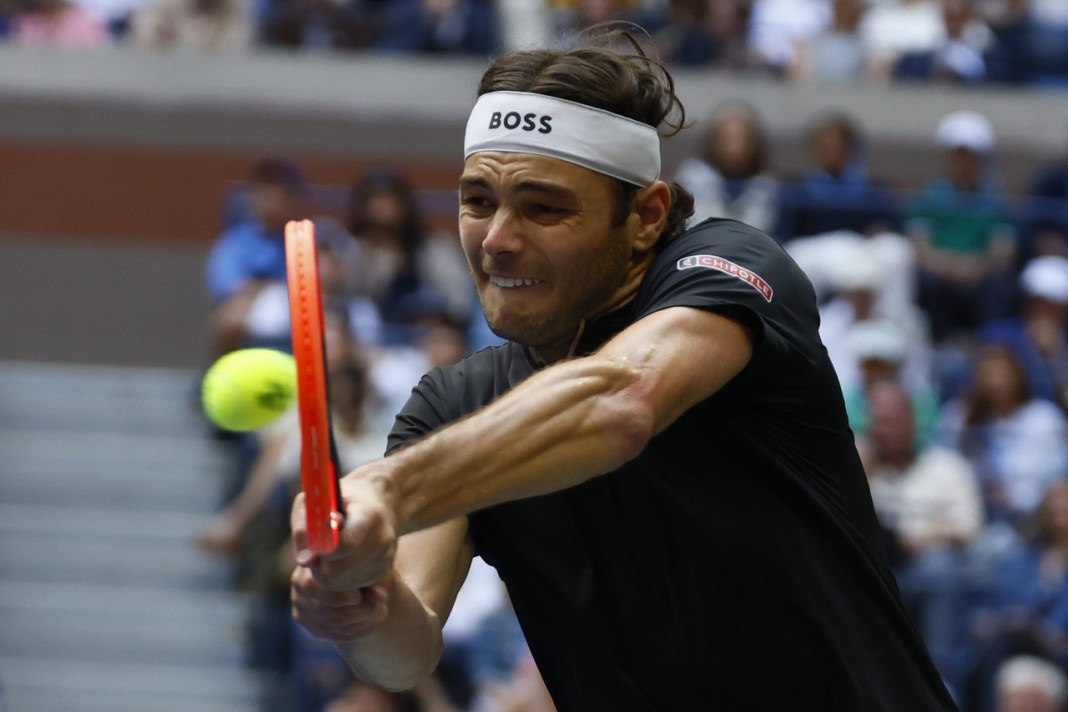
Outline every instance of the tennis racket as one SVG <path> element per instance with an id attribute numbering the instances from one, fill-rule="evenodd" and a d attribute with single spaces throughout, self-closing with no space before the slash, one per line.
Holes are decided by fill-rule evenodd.
<path id="1" fill-rule="evenodd" d="M 322 298 L 318 267 L 318 256 L 313 223 L 308 220 L 288 222 L 285 229 L 285 243 L 293 352 L 297 370 L 297 399 L 301 433 L 301 483 L 306 505 L 308 547 L 317 554 L 326 554 L 335 550 L 338 544 L 343 516 L 340 494 L 338 457 L 331 425 L 327 376 L 325 364 Z"/>

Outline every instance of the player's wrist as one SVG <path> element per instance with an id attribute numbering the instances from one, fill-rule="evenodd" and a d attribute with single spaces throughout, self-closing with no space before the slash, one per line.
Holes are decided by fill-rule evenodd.
<path id="1" fill-rule="evenodd" d="M 397 536 L 404 532 L 403 526 L 405 522 L 399 500 L 398 492 L 392 471 L 385 459 L 364 465 L 351 473 L 345 479 L 351 478 L 362 488 L 370 489 L 369 497 L 377 501 L 382 509 L 382 513 L 386 518 Z"/>

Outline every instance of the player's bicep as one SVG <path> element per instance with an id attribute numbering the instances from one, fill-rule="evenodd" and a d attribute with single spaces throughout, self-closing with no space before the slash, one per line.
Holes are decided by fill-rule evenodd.
<path id="1" fill-rule="evenodd" d="M 643 317 L 608 342 L 601 351 L 601 355 L 626 359 L 637 367 L 640 375 L 627 395 L 639 400 L 651 412 L 654 424 L 653 434 L 660 432 L 690 408 L 715 393 L 741 372 L 751 359 L 753 351 L 753 333 L 741 322 L 712 311 L 687 307 L 671 307 Z"/>
<path id="2" fill-rule="evenodd" d="M 449 521 L 433 527 L 403 535 L 398 541 L 394 565 L 395 571 L 425 606 L 436 614 L 442 627 L 447 619 L 457 595 L 467 575 L 474 554 L 473 545 L 468 536 L 468 520 L 464 517 Z"/>

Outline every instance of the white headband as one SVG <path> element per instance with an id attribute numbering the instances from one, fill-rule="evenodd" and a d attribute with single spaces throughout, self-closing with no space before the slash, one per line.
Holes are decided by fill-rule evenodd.
<path id="1" fill-rule="evenodd" d="M 499 91 L 483 94 L 475 104 L 466 127 L 464 159 L 477 152 L 492 151 L 536 154 L 576 164 L 643 188 L 660 176 L 660 149 L 658 131 L 649 125 L 606 111 L 575 102 L 537 93 Z"/>

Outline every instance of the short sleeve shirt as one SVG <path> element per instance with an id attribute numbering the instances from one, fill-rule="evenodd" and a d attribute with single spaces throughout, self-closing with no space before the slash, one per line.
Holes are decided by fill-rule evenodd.
<path id="1" fill-rule="evenodd" d="M 818 336 L 817 304 L 809 281 L 771 238 L 734 220 L 709 220 L 685 233 L 655 258 L 635 298 L 624 310 L 587 325 L 579 350 L 588 354 L 629 324 L 659 310 L 677 307 L 713 310 L 747 325 L 754 335 L 754 353 L 748 366 L 725 387 L 681 416 L 623 468 L 562 491 L 491 507 L 468 516 L 476 551 L 499 571 L 548 687 L 561 710 L 895 710 L 948 710 L 954 707 L 903 607 L 883 553 L 871 499 L 847 423 L 840 388 Z M 389 446 L 395 448 L 489 403 L 537 370 L 524 348 L 510 342 L 426 375 L 397 420 Z"/>

